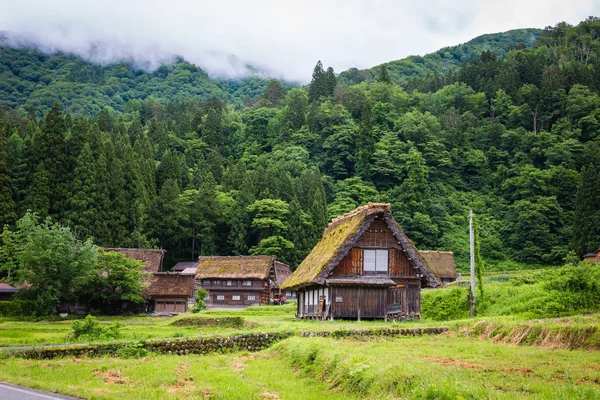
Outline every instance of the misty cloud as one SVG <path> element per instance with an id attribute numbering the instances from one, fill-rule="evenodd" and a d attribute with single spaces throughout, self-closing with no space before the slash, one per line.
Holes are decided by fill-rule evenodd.
<path id="1" fill-rule="evenodd" d="M 455 1 L 447 0 L 406 1 L 316 0 L 285 0 L 224 1 L 144 0 L 71 1 L 65 0 L 0 0 L 0 31 L 8 31 L 13 45 L 26 45 L 33 43 L 48 52 L 60 50 L 77 54 L 98 63 L 130 60 L 151 69 L 179 55 L 199 66 L 212 76 L 239 77 L 249 74 L 249 66 L 257 67 L 266 74 L 290 80 L 309 81 L 314 64 L 319 59 L 339 72 L 352 67 L 364 68 L 415 54 L 424 54 L 440 48 L 465 42 L 478 35 L 520 28 L 542 27 L 564 21 L 574 24 L 599 11 L 595 0 L 547 1 L 492 0 L 483 2 L 474 0 Z"/>

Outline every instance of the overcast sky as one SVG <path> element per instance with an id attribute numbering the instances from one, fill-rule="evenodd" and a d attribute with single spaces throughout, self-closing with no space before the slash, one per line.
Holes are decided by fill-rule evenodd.
<path id="1" fill-rule="evenodd" d="M 395 0 L 242 0 L 238 1 L 224 0 L 111 0 L 97 1 L 75 0 L 0 0 L 0 30 L 24 35 L 46 49 L 73 52 L 103 62 L 132 57 L 155 66 L 172 55 L 180 55 L 199 66 L 213 76 L 240 76 L 245 62 L 267 69 L 277 77 L 307 82 L 317 59 L 339 72 L 352 67 L 365 68 L 413 54 L 425 54 L 443 47 L 465 42 L 479 35 L 521 28 L 543 28 L 561 21 L 575 24 L 591 15 L 600 16 L 600 0 Z"/>

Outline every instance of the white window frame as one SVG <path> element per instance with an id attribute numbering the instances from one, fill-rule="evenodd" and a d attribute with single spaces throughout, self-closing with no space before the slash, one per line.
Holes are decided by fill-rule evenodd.
<path id="1" fill-rule="evenodd" d="M 243 281 L 243 286 L 252 286 L 252 281 L 250 280 L 247 280 Z"/>
<path id="2" fill-rule="evenodd" d="M 232 295 L 232 300 L 237 301 L 241 300 L 241 299 L 240 295 Z"/>
<path id="3" fill-rule="evenodd" d="M 231 280 L 227 280 L 226 285 L 228 286 L 232 286 L 232 281 Z"/>
<path id="4" fill-rule="evenodd" d="M 257 298 L 253 295 L 248 295 L 247 298 L 248 301 L 255 301 L 256 299 Z"/>
<path id="5" fill-rule="evenodd" d="M 222 301 L 225 300 L 225 296 L 223 295 L 218 295 L 216 296 L 218 301 Z"/>
<path id="6" fill-rule="evenodd" d="M 363 249 L 363 271 L 373 273 L 387 273 L 389 270 L 389 249 Z"/>

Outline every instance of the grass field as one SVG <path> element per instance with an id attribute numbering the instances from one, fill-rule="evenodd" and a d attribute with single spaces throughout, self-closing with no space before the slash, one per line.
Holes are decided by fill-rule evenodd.
<path id="1" fill-rule="evenodd" d="M 296 337 L 285 340 L 262 352 L 201 356 L 154 356 L 138 359 L 101 358 L 97 359 L 64 359 L 40 361 L 11 358 L 0 361 L 0 380 L 92 399 L 185 399 L 189 398 L 262 399 L 414 398 L 419 399 L 589 399 L 600 398 L 600 352 L 553 350 L 537 346 L 519 347 L 451 335 L 447 336 L 415 337 L 363 341 Z"/>
<path id="2" fill-rule="evenodd" d="M 315 331 L 345 329 L 365 329 L 390 327 L 390 324 L 382 321 L 364 321 L 360 322 L 339 320 L 323 322 L 312 320 L 298 320 L 294 319 L 295 309 L 294 303 L 283 306 L 264 306 L 230 311 L 210 310 L 197 314 L 182 315 L 174 318 L 137 316 L 133 317 L 98 317 L 103 323 L 108 324 L 116 320 L 124 324 L 122 331 L 122 340 L 141 340 L 155 338 L 188 337 L 202 337 L 206 336 L 255 332 L 308 331 Z M 15 346 L 32 346 L 68 343 L 72 342 L 67 337 L 71 330 L 72 321 L 66 320 L 51 322 L 47 321 L 35 322 L 2 318 L 0 322 L 0 347 Z M 177 326 L 173 323 L 181 318 L 189 317 L 206 318 L 235 317 L 241 317 L 247 325 L 240 328 L 225 328 L 217 326 L 200 327 L 192 326 Z M 429 321 L 409 322 L 410 327 L 418 327 L 437 326 L 441 324 Z"/>

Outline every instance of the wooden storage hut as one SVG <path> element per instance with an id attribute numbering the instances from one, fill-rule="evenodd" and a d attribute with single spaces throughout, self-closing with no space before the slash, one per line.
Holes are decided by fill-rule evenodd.
<path id="1" fill-rule="evenodd" d="M 586 254 L 583 256 L 583 260 L 587 262 L 596 263 L 600 263 L 600 248 L 594 252 Z"/>
<path id="2" fill-rule="evenodd" d="M 130 248 L 104 248 L 104 251 L 117 252 L 123 254 L 125 257 L 141 261 L 145 264 L 143 270 L 147 272 L 157 273 L 162 271 L 162 267 L 165 250 L 161 249 L 152 249 Z"/>
<path id="3" fill-rule="evenodd" d="M 275 256 L 201 256 L 198 260 L 198 264 L 196 272 L 196 285 L 200 286 L 209 291 L 210 300 L 206 303 L 208 307 L 213 306 L 246 306 L 268 304 L 275 293 L 279 292 L 279 284 L 292 273 L 289 266 L 277 261 Z"/>
<path id="4" fill-rule="evenodd" d="M 411 241 L 407 238 L 402 229 L 393 218 L 388 204 L 380 203 L 369 203 L 331 221 L 321 239 L 292 275 L 282 285 L 283 290 L 296 289 L 298 298 L 297 315 L 303 318 L 387 318 L 389 313 L 405 316 L 420 316 L 420 290 L 422 285 L 433 287 L 441 287 L 441 282 L 431 271 Z"/>
<path id="5" fill-rule="evenodd" d="M 456 269 L 453 252 L 445 251 L 421 250 L 419 252 L 429 267 L 431 272 L 440 280 L 443 285 L 457 280 L 458 276 Z"/>
<path id="6" fill-rule="evenodd" d="M 147 290 L 147 295 L 154 304 L 154 313 L 184 313 L 188 311 L 188 304 L 194 296 L 194 277 L 191 275 L 183 275 L 175 273 L 164 272 L 162 273 L 154 273 L 150 284 Z"/>

